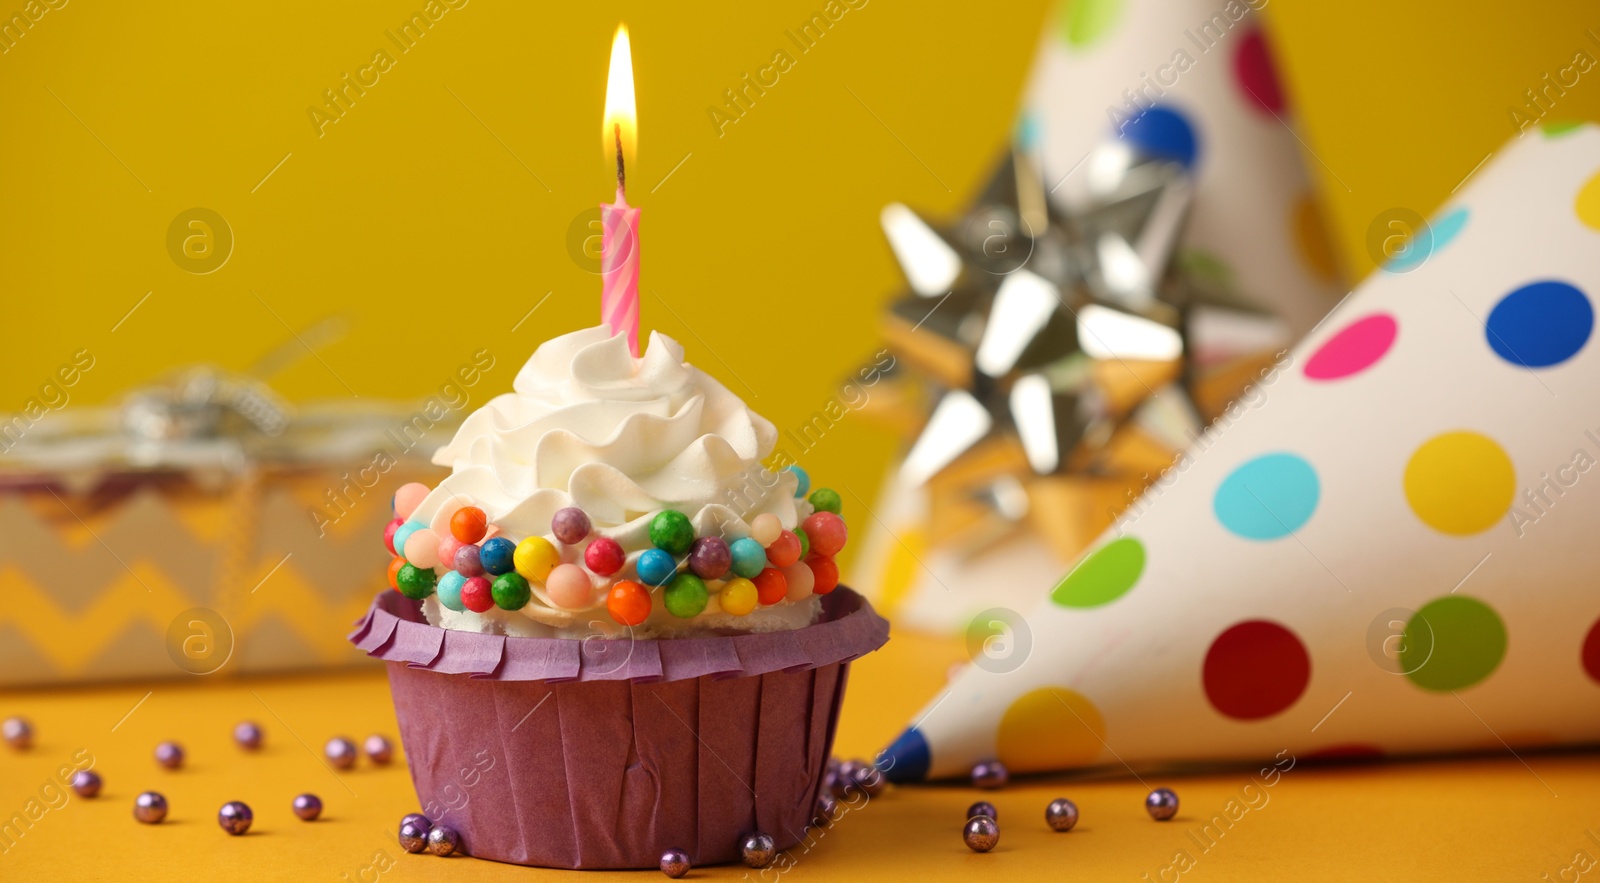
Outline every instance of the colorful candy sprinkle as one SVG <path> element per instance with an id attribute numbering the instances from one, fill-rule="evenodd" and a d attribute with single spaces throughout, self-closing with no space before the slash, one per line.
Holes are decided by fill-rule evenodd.
<path id="1" fill-rule="evenodd" d="M 438 579 L 436 588 L 440 604 L 450 610 L 463 613 L 466 609 L 462 600 L 461 593 L 467 578 L 458 572 L 453 570 L 446 573 Z"/>
<path id="2" fill-rule="evenodd" d="M 474 577 L 482 575 L 484 571 L 480 558 L 480 548 L 475 545 L 463 545 L 457 552 L 453 560 L 454 569 L 467 577 Z"/>
<path id="3" fill-rule="evenodd" d="M 832 513 L 836 515 L 840 514 L 842 507 L 842 500 L 837 492 L 828 488 L 820 488 L 810 494 L 809 499 L 815 510 Z"/>
<path id="4" fill-rule="evenodd" d="M 771 513 L 762 513 L 754 518 L 751 523 L 751 537 L 764 547 L 770 546 L 777 538 L 783 528 L 777 516 Z"/>
<path id="5" fill-rule="evenodd" d="M 808 473 L 800 467 L 795 465 L 787 466 L 785 470 L 795 475 L 797 480 L 797 485 L 794 494 L 795 498 L 804 498 L 810 487 L 810 481 Z"/>
<path id="6" fill-rule="evenodd" d="M 589 569 L 600 576 L 611 576 L 621 569 L 626 559 L 626 554 L 618 542 L 608 537 L 599 537 L 590 543 L 584 553 L 584 560 Z"/>
<path id="7" fill-rule="evenodd" d="M 546 580 L 546 590 L 552 602 L 558 607 L 573 610 L 582 610 L 591 607 L 593 603 L 593 585 L 587 572 L 573 564 L 560 564 L 551 570 Z"/>
<path id="8" fill-rule="evenodd" d="M 497 576 L 511 572 L 514 568 L 514 555 L 517 547 L 512 541 L 503 537 L 494 537 L 484 542 L 480 548 L 479 556 L 481 565 L 487 573 Z"/>
<path id="9" fill-rule="evenodd" d="M 247 804 L 237 801 L 230 801 L 222 806 L 218 813 L 217 820 L 220 827 L 230 835 L 237 836 L 245 834 L 249 829 L 253 821 L 253 813 Z"/>
<path id="10" fill-rule="evenodd" d="M 168 811 L 168 804 L 164 796 L 156 792 L 148 791 L 137 795 L 134 811 L 134 815 L 137 821 L 146 824 L 157 824 L 164 820 Z"/>
<path id="11" fill-rule="evenodd" d="M 839 572 L 836 564 L 832 558 L 826 556 L 814 555 L 806 560 L 805 564 L 812 571 L 814 582 L 811 590 L 817 594 L 829 594 L 839 583 Z"/>
<path id="12" fill-rule="evenodd" d="M 650 615 L 652 602 L 648 591 L 638 583 L 624 580 L 613 585 L 607 595 L 607 609 L 614 620 L 622 625 L 635 626 L 642 624 Z"/>
<path id="13" fill-rule="evenodd" d="M 486 513 L 478 507 L 466 506 L 458 510 L 451 516 L 449 525 L 452 536 L 461 543 L 475 544 L 485 537 L 487 526 Z"/>
<path id="14" fill-rule="evenodd" d="M 393 502 L 395 515 L 401 518 L 409 518 L 430 492 L 428 486 L 413 482 L 402 486 L 396 491 Z"/>
<path id="15" fill-rule="evenodd" d="M 406 563 L 399 568 L 397 575 L 397 587 L 402 594 L 414 600 L 421 600 L 434 593 L 436 585 L 436 576 L 431 569 L 420 568 L 410 563 Z"/>
<path id="16" fill-rule="evenodd" d="M 830 556 L 836 555 L 846 544 L 848 535 L 845 523 L 838 514 L 826 511 L 819 511 L 806 518 L 802 525 L 810 540 L 811 552 L 817 555 Z"/>
<path id="17" fill-rule="evenodd" d="M 801 543 L 797 535 L 792 531 L 782 530 L 766 549 L 767 557 L 773 566 L 781 568 L 789 566 L 800 560 L 802 553 Z"/>
<path id="18" fill-rule="evenodd" d="M 805 531 L 803 527 L 797 527 L 794 532 L 800 543 L 800 560 L 809 557 L 811 549 L 809 534 Z"/>
<path id="19" fill-rule="evenodd" d="M 815 575 L 808 563 L 798 562 L 782 569 L 787 585 L 787 600 L 796 602 L 804 599 L 812 594 L 815 581 Z"/>
<path id="20" fill-rule="evenodd" d="M 292 803 L 293 814 L 302 821 L 314 821 L 319 817 L 323 807 L 322 801 L 315 795 L 307 793 L 296 796 Z"/>
<path id="21" fill-rule="evenodd" d="M 495 606 L 492 591 L 492 584 L 488 579 L 482 576 L 474 576 L 467 579 L 462 587 L 461 594 L 462 603 L 467 609 L 477 613 L 482 613 L 486 612 Z"/>
<path id="22" fill-rule="evenodd" d="M 663 585 L 677 573 L 677 565 L 672 555 L 660 549 L 650 549 L 643 552 L 636 561 L 636 569 L 639 577 L 646 585 L 657 586 Z"/>
<path id="23" fill-rule="evenodd" d="M 767 567 L 752 580 L 757 591 L 759 603 L 764 606 L 769 606 L 784 600 L 788 592 L 788 583 L 782 571 L 772 567 Z"/>
<path id="24" fill-rule="evenodd" d="M 400 525 L 391 536 L 392 544 L 395 554 L 404 556 L 405 545 L 411 534 L 427 527 L 421 523 L 408 521 Z"/>
<path id="25" fill-rule="evenodd" d="M 391 562 L 387 570 L 388 582 L 391 588 L 397 590 L 399 589 L 398 580 L 398 574 L 401 568 L 407 565 L 406 560 L 402 557 L 396 557 Z"/>
<path id="26" fill-rule="evenodd" d="M 674 556 L 683 555 L 689 551 L 694 540 L 694 529 L 688 517 L 682 513 L 675 510 L 663 510 L 655 515 L 649 526 L 649 537 L 654 546 Z"/>
<path id="27" fill-rule="evenodd" d="M 467 544 L 464 544 L 453 536 L 443 536 L 439 542 L 437 558 L 438 564 L 453 569 L 456 556 L 459 554 L 460 549 L 465 548 Z"/>
<path id="28" fill-rule="evenodd" d="M 534 536 L 525 539 L 515 546 L 513 561 L 515 570 L 526 579 L 537 582 L 545 582 L 551 573 L 561 561 L 560 554 L 554 545 L 542 537 Z M 501 542 L 510 545 L 510 541 L 499 538 L 488 540 L 484 545 L 484 552 L 479 555 L 485 560 L 485 568 L 492 573 L 498 572 L 487 565 L 487 556 L 490 545 Z"/>
<path id="29" fill-rule="evenodd" d="M 719 593 L 719 602 L 723 611 L 735 616 L 745 616 L 754 610 L 757 604 L 759 595 L 756 585 L 749 579 L 737 577 L 725 584 Z"/>
<path id="30" fill-rule="evenodd" d="M 519 610 L 528 603 L 531 597 L 531 590 L 527 580 L 516 572 L 506 572 L 497 576 L 491 587 L 491 595 L 496 606 L 505 610 Z"/>
<path id="31" fill-rule="evenodd" d="M 706 536 L 695 540 L 688 557 L 688 569 L 703 579 L 718 579 L 723 577 L 731 565 L 732 560 L 728 545 L 720 536 Z"/>
<path id="32" fill-rule="evenodd" d="M 410 563 L 422 568 L 431 568 L 439 564 L 439 536 L 429 528 L 421 528 L 409 534 L 404 544 L 404 555 Z"/>
<path id="33" fill-rule="evenodd" d="M 753 538 L 743 537 L 733 541 L 729 547 L 732 560 L 731 570 L 737 575 L 748 579 L 757 575 L 765 568 L 767 556 L 765 548 Z"/>
<path id="34" fill-rule="evenodd" d="M 675 617 L 687 619 L 698 615 L 703 612 L 708 603 L 709 597 L 705 583 L 698 577 L 689 573 L 680 573 L 673 577 L 664 592 L 664 601 L 666 609 Z"/>
<path id="35" fill-rule="evenodd" d="M 384 540 L 385 548 L 392 554 L 397 554 L 395 546 L 394 537 L 397 530 L 405 523 L 403 519 L 397 517 L 388 523 L 384 532 Z"/>
<path id="36" fill-rule="evenodd" d="M 590 518 L 583 510 L 575 507 L 567 507 L 557 511 L 552 518 L 551 526 L 552 534 L 563 544 L 576 545 L 588 536 L 592 526 Z"/>

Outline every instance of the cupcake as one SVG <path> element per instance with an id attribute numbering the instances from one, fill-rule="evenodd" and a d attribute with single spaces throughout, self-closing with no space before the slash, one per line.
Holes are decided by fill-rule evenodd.
<path id="1" fill-rule="evenodd" d="M 387 661 L 407 760 L 426 816 L 459 832 L 463 852 L 493 860 L 563 868 L 652 868 L 666 850 L 683 850 L 696 865 L 737 860 L 743 836 L 765 832 L 782 848 L 798 843 L 813 816 L 850 661 L 887 641 L 887 624 L 855 593 L 839 585 L 834 558 L 848 539 L 837 493 L 810 485 L 802 469 L 767 470 L 778 432 L 725 387 L 687 363 L 677 342 L 653 333 L 642 357 L 633 357 L 624 338 L 598 326 L 549 340 L 532 355 L 507 392 L 472 414 L 433 460 L 452 472 L 434 488 L 408 484 L 395 495 L 395 519 L 386 530 L 391 591 L 381 593 L 350 638 L 360 649 Z"/>

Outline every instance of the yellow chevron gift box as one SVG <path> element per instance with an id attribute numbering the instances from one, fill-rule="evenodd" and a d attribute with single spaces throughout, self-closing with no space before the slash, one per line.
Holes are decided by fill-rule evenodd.
<path id="1" fill-rule="evenodd" d="M 996 759 L 1015 773 L 1099 767 L 1120 771 L 1175 763 L 1242 761 L 1277 757 L 1378 756 L 1600 743 L 1600 543 L 1600 350 L 1594 336 L 1600 265 L 1600 125 L 1548 127 L 1503 146 L 1400 252 L 1367 280 L 1290 354 L 1262 404 L 1231 425 L 1214 427 L 1063 576 L 1031 586 L 1036 602 L 997 653 L 978 652 L 888 751 L 883 768 L 900 780 L 967 776 L 976 763 Z"/>
<path id="2" fill-rule="evenodd" d="M 349 624 L 363 615 L 389 556 L 373 536 L 382 534 L 395 488 L 412 479 L 438 480 L 424 453 L 451 436 L 481 372 L 494 361 L 482 352 L 435 395 L 420 403 L 326 402 L 291 408 L 261 382 L 199 368 L 179 372 L 170 383 L 133 393 L 116 407 L 45 409 L 0 424 L 0 633 L 0 685 L 19 685 L 372 664 L 343 638 Z"/>

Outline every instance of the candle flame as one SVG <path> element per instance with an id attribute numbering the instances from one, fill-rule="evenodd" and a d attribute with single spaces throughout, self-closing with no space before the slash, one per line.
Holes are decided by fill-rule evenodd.
<path id="1" fill-rule="evenodd" d="M 619 24 L 614 37 L 610 58 L 602 136 L 603 151 L 608 163 L 618 162 L 617 150 L 620 144 L 622 162 L 630 166 L 635 162 L 637 142 L 637 126 L 634 82 L 629 35 L 625 24 Z"/>

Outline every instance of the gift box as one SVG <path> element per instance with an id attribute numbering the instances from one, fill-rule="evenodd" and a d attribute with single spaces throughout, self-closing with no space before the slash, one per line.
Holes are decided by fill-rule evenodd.
<path id="1" fill-rule="evenodd" d="M 438 477 L 425 454 L 451 435 L 479 374 L 468 372 L 440 394 L 420 403 L 337 401 L 290 407 L 258 380 L 195 367 L 159 386 L 135 392 L 115 407 L 69 407 L 34 419 L 23 416 L 0 428 L 0 595 L 0 684 L 15 685 L 366 664 L 366 657 L 349 651 L 337 624 L 359 619 L 389 557 L 373 537 L 382 533 L 394 488 L 411 479 Z M 77 370 L 94 371 L 92 353 Z"/>

